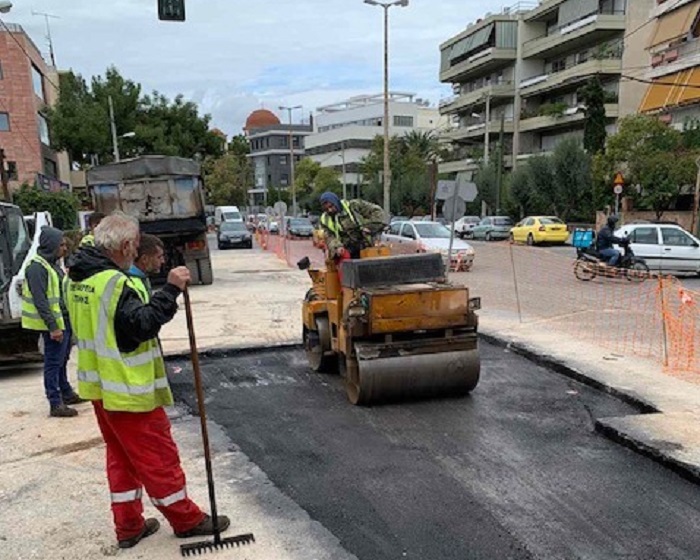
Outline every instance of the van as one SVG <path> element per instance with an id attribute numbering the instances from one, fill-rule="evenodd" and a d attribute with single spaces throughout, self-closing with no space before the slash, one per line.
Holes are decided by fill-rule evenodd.
<path id="1" fill-rule="evenodd" d="M 237 206 L 218 206 L 215 210 L 215 224 L 217 227 L 221 225 L 221 223 L 225 221 L 232 222 L 243 222 L 243 216 Z"/>

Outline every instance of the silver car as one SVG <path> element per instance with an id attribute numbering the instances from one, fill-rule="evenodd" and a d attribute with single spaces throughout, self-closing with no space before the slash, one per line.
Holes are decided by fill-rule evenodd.
<path id="1" fill-rule="evenodd" d="M 383 234 L 382 241 L 391 244 L 396 253 L 405 254 L 431 252 L 436 252 L 441 254 L 446 265 L 448 261 L 449 247 L 451 234 L 448 228 L 437 222 L 424 221 L 418 222 L 407 221 L 392 223 L 388 232 Z M 475 253 L 471 245 L 462 240 L 454 238 L 451 258 L 453 267 L 462 270 L 469 270 L 473 264 Z"/>

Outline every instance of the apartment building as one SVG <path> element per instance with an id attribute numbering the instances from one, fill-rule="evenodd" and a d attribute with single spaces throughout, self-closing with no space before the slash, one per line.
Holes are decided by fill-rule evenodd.
<path id="1" fill-rule="evenodd" d="M 50 148 L 50 132 L 44 113 L 45 108 L 54 104 L 58 98 L 58 72 L 44 61 L 39 50 L 20 25 L 7 24 L 7 28 L 0 28 L 0 148 L 4 149 L 10 189 L 15 190 L 23 183 L 35 184 L 46 190 L 69 189 L 70 169 L 67 155 L 57 153 Z"/>
<path id="2" fill-rule="evenodd" d="M 305 157 L 304 138 L 312 133 L 312 125 L 300 124 L 284 125 L 275 114 L 268 110 L 261 109 L 253 112 L 248 118 L 244 130 L 250 145 L 250 152 L 249 157 L 253 165 L 255 185 L 248 190 L 250 206 L 258 208 L 267 205 L 269 189 L 273 188 L 285 190 L 291 186 L 292 160 L 292 153 L 296 164 Z M 290 135 L 292 139 L 292 147 L 290 147 Z"/>
<path id="3" fill-rule="evenodd" d="M 644 94 L 646 85 L 622 79 L 624 68 L 644 64 L 645 30 L 629 33 L 647 20 L 656 0 L 543 0 L 539 3 L 522 2 L 497 14 L 489 14 L 441 45 L 441 82 L 452 84 L 454 96 L 441 102 L 440 111 L 452 119 L 454 128 L 443 137 L 454 145 L 453 161 L 443 163 L 440 169 L 442 173 L 474 171 L 481 159 L 493 156 L 495 146 L 503 133 L 505 166 L 511 167 L 535 154 L 551 152 L 562 139 L 569 136 L 583 137 L 584 113 L 577 91 L 593 76 L 599 77 L 606 92 L 606 113 L 611 133 L 619 116 L 636 112 Z"/>
<path id="4" fill-rule="evenodd" d="M 658 115 L 661 119 L 675 127 L 681 129 L 691 120 L 700 120 L 700 0 L 659 0 L 658 5 L 652 10 L 648 27 L 651 31 L 646 47 L 647 67 L 636 71 L 631 71 L 632 77 L 650 81 L 644 98 L 639 108 L 641 112 Z"/>
<path id="5" fill-rule="evenodd" d="M 329 167 L 338 171 L 347 188 L 348 197 L 359 196 L 358 185 L 362 185 L 361 168 L 362 161 L 370 152 L 374 138 L 384 135 L 384 94 L 358 96 L 336 103 L 318 108 L 314 120 L 314 133 L 305 139 L 306 155 L 324 167 Z M 402 136 L 412 131 L 437 132 L 445 128 L 448 119 L 440 115 L 439 110 L 412 93 L 391 91 L 389 95 L 389 130 L 391 136 Z"/>

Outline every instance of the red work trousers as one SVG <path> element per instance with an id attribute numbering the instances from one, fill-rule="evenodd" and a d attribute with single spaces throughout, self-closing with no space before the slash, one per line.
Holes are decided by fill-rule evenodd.
<path id="1" fill-rule="evenodd" d="M 195 503 L 187 497 L 185 475 L 181 467 L 177 446 L 172 438 L 170 422 L 162 407 L 147 413 L 114 412 L 105 410 L 101 401 L 92 401 L 97 419 L 106 447 L 106 463 L 113 515 L 118 540 L 125 540 L 139 534 L 144 526 L 142 494 L 144 488 L 154 504 L 176 532 L 184 532 L 196 527 L 206 516 Z"/>

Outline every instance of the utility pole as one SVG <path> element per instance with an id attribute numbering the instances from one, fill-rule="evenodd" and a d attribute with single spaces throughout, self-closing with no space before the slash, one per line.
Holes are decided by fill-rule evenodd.
<path id="1" fill-rule="evenodd" d="M 496 204 L 496 213 L 500 213 L 500 206 L 503 183 L 503 170 L 504 164 L 503 160 L 504 152 L 505 118 L 505 110 L 502 110 L 499 139 L 499 144 L 497 168 L 497 181 Z"/>
<path id="2" fill-rule="evenodd" d="M 60 19 L 60 17 L 52 14 L 41 12 L 36 11 L 32 10 L 31 14 L 34 16 L 43 16 L 45 19 L 47 36 L 47 40 L 49 48 L 50 59 L 53 67 L 55 68 L 57 67 L 56 62 L 55 55 L 52 38 L 50 23 L 49 18 Z"/>
<path id="3" fill-rule="evenodd" d="M 114 109 L 112 96 L 110 95 L 108 98 L 111 130 L 113 147 L 113 154 L 115 163 L 120 162 L 120 156 L 119 152 L 117 132 L 114 113 Z"/>
<path id="4" fill-rule="evenodd" d="M 346 170 L 345 147 L 345 141 L 341 141 L 341 146 L 342 170 L 343 195 L 343 199 L 347 200 L 347 191 Z"/>
<path id="5" fill-rule="evenodd" d="M 5 163 L 5 154 L 4 149 L 0 149 L 0 182 L 2 186 L 3 198 L 6 202 L 11 202 L 11 195 L 9 189 L 9 185 L 8 176 Z"/>

